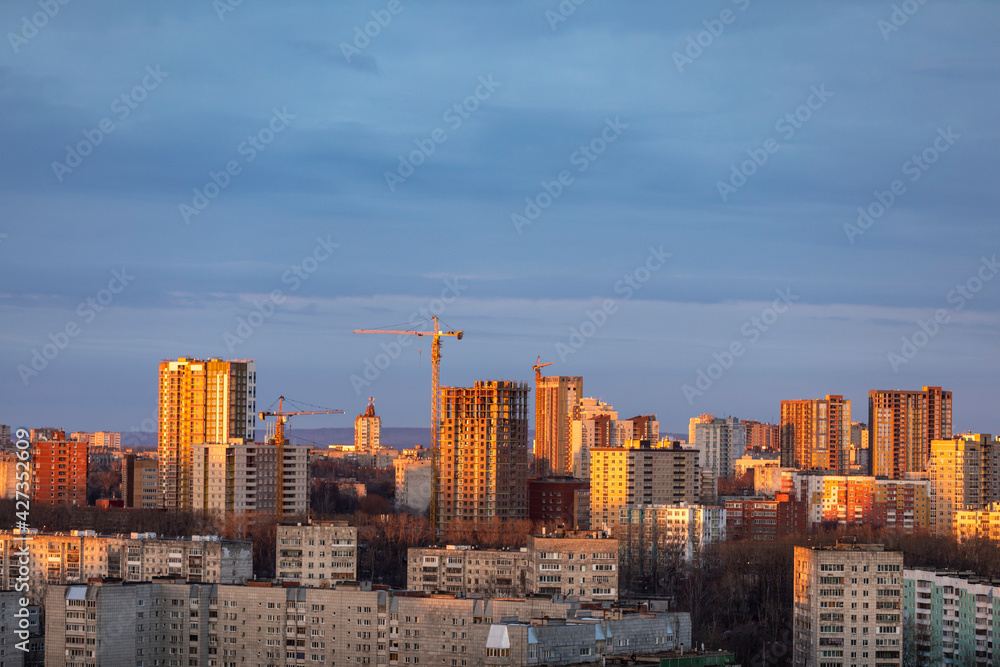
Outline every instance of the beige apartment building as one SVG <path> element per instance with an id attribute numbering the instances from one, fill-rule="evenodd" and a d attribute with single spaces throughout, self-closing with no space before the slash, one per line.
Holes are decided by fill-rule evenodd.
<path id="1" fill-rule="evenodd" d="M 615 601 L 618 596 L 618 541 L 596 531 L 558 531 L 552 535 L 529 535 L 527 548 L 517 549 L 479 549 L 467 546 L 412 548 L 408 550 L 407 588 L 413 591 L 458 593 L 463 595 L 478 594 L 489 596 L 518 596 L 532 594 L 574 596 L 582 602 Z"/>
<path id="2" fill-rule="evenodd" d="M 573 412 L 583 395 L 583 378 L 578 376 L 555 376 L 545 377 L 538 375 L 536 379 L 535 410 L 535 435 L 534 452 L 537 477 L 556 476 L 567 476 L 572 474 L 571 426 L 573 418 Z"/>
<path id="3" fill-rule="evenodd" d="M 192 446 L 191 495 L 190 506 L 193 510 L 224 512 L 273 514 L 277 511 L 278 495 L 278 457 L 282 450 L 278 446 L 255 443 L 246 443 L 241 439 L 235 439 L 228 444 L 198 444 Z M 300 506 L 308 504 L 308 488 L 302 475 L 297 474 L 284 477 L 284 485 L 290 489 L 282 500 L 300 508 L 298 514 L 304 513 Z M 304 447 L 284 447 L 285 460 L 300 465 Z"/>
<path id="4" fill-rule="evenodd" d="M 997 459 L 1000 454 L 1000 444 L 987 434 L 962 435 L 951 439 L 932 441 L 928 469 L 931 491 L 931 530 L 937 535 L 950 535 L 954 532 L 955 513 L 981 510 L 993 502 L 1000 501 L 997 495 Z"/>
<path id="5" fill-rule="evenodd" d="M 159 366 L 159 405 L 158 442 L 160 490 L 163 497 L 162 506 L 168 509 L 190 509 L 191 490 L 192 446 L 201 443 L 227 443 L 235 437 L 253 441 L 255 425 L 256 364 L 250 360 L 230 361 L 180 358 L 161 362 Z"/>
<path id="6" fill-rule="evenodd" d="M 426 665 L 456 667 L 599 664 L 607 657 L 674 649 L 691 644 L 690 616 L 685 613 L 627 613 L 612 609 L 593 616 L 576 603 L 547 597 L 523 599 L 462 599 L 452 596 L 373 590 L 356 583 L 325 589 L 254 583 L 241 586 L 194 584 L 177 579 L 135 584 L 99 580 L 86 585 L 51 586 L 47 596 L 45 663 L 48 667 L 153 667 L 157 665 L 206 665 L 212 667 L 282 667 L 294 665 Z"/>
<path id="7" fill-rule="evenodd" d="M 315 521 L 310 523 L 281 524 L 277 527 L 276 544 L 276 579 L 284 581 L 294 581 L 303 586 L 315 586 L 328 585 L 333 582 L 357 580 L 357 528 L 341 521 Z"/>
<path id="8" fill-rule="evenodd" d="M 29 591 L 34 602 L 41 602 L 45 586 L 86 582 L 90 578 L 110 577 L 132 582 L 148 581 L 155 577 L 170 576 L 183 577 L 190 581 L 235 584 L 244 582 L 253 577 L 252 545 L 250 541 L 222 540 L 215 536 L 195 536 L 190 539 L 157 537 L 154 533 L 133 533 L 129 535 L 98 535 L 93 531 L 76 531 L 52 534 L 33 532 L 21 534 L 3 530 L 0 534 L 0 589 L 13 589 L 17 582 L 23 546 L 27 543 L 30 555 Z"/>
<path id="9" fill-rule="evenodd" d="M 903 627 L 902 609 L 904 581 L 902 552 L 884 550 L 883 545 L 839 542 L 833 547 L 796 547 L 794 554 L 794 635 L 793 664 L 797 667 L 902 667 Z"/>
<path id="10" fill-rule="evenodd" d="M 532 591 L 528 577 L 528 557 L 526 549 L 482 549 L 461 545 L 449 545 L 445 547 L 415 547 L 408 549 L 407 589 L 414 591 L 471 594 L 481 594 L 489 596 L 520 596 Z"/>
<path id="11" fill-rule="evenodd" d="M 610 530 L 620 522 L 621 510 L 646 505 L 671 505 L 681 503 L 695 503 L 699 502 L 701 477 L 698 465 L 699 455 L 698 450 L 685 448 L 676 443 L 655 447 L 644 441 L 630 441 L 623 447 L 601 447 L 591 451 L 591 529 Z"/>

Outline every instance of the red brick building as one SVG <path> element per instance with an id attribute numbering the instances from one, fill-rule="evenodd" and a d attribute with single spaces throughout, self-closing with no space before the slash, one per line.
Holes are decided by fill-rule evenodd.
<path id="1" fill-rule="evenodd" d="M 50 439 L 39 440 L 32 445 L 31 472 L 31 497 L 34 502 L 39 503 L 61 505 L 86 505 L 88 465 L 88 446 L 86 441 L 77 441 L 67 440 L 64 432 L 55 431 Z"/>
<path id="2" fill-rule="evenodd" d="M 791 534 L 805 532 L 807 524 L 806 517 L 806 503 L 794 500 L 788 493 L 777 493 L 774 498 L 754 497 L 725 499 L 727 539 L 741 540 L 772 541 Z"/>
<path id="3" fill-rule="evenodd" d="M 537 524 L 561 527 L 567 530 L 590 530 L 590 482 L 569 477 L 552 477 L 528 480 L 528 518 Z"/>

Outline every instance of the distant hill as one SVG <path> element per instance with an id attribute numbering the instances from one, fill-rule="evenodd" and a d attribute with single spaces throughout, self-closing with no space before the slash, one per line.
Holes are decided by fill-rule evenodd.
<path id="1" fill-rule="evenodd" d="M 330 427 L 309 429 L 293 428 L 290 433 L 290 441 L 295 445 L 307 445 L 325 447 L 332 445 L 353 445 L 354 434 L 353 427 Z M 426 447 L 430 445 L 431 437 L 431 429 L 414 427 L 384 427 L 382 431 L 382 445 L 398 449 L 410 448 L 420 445 Z M 156 433 L 124 432 L 122 436 L 122 446 L 126 448 L 137 448 L 156 449 Z M 674 440 L 686 440 L 688 436 L 683 433 L 671 433 L 663 432 L 660 437 L 668 437 Z M 257 431 L 257 438 L 263 438 L 263 431 Z M 534 436 L 533 431 L 529 431 L 528 436 L 530 441 Z"/>

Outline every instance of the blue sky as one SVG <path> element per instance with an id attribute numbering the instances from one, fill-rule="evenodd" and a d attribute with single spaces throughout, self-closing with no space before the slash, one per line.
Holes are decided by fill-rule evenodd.
<path id="1" fill-rule="evenodd" d="M 664 430 L 684 431 L 689 417 L 703 412 L 776 420 L 781 400 L 843 393 L 865 420 L 867 390 L 939 385 L 954 391 L 955 429 L 1000 433 L 996 416 L 1000 288 L 991 259 L 1000 252 L 997 175 L 1000 6 L 990 2 L 608 2 L 502 2 L 283 2 L 57 3 L 16 1 L 0 4 L 0 198 L 0 423 L 128 431 L 155 413 L 157 362 L 177 355 L 257 359 L 259 408 L 282 395 L 348 412 L 346 416 L 302 418 L 301 427 L 347 426 L 372 394 L 386 426 L 424 426 L 429 420 L 429 345 L 414 343 L 392 360 L 377 357 L 393 338 L 353 335 L 352 330 L 402 323 L 424 308 L 467 336 L 444 342 L 442 381 L 456 386 L 487 378 L 530 381 L 536 355 L 556 363 L 545 372 L 584 376 L 585 393 L 611 402 L 625 415 L 656 412 Z M 859 206 L 876 213 L 885 211 L 858 227 Z"/>

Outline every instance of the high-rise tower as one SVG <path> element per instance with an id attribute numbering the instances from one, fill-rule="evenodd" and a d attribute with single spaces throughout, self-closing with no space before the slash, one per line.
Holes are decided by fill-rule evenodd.
<path id="1" fill-rule="evenodd" d="M 571 426 L 574 408 L 582 397 L 583 377 L 551 376 L 536 378 L 535 415 L 535 445 L 534 452 L 537 477 L 541 478 L 548 476 L 567 476 L 572 474 L 573 460 L 571 446 Z"/>
<path id="2" fill-rule="evenodd" d="M 528 385 L 524 383 L 499 381 L 476 381 L 474 387 L 441 387 L 439 399 L 441 403 L 440 449 L 437 469 L 438 507 L 437 517 L 439 530 L 447 531 L 471 528 L 495 520 L 527 519 L 527 477 Z"/>
<path id="3" fill-rule="evenodd" d="M 189 509 L 191 485 L 191 446 L 195 444 L 226 443 L 235 438 L 254 439 L 256 367 L 253 360 L 223 361 L 219 359 L 199 360 L 183 357 L 176 360 L 164 360 L 159 367 L 159 407 L 158 440 L 160 488 L 163 507 L 169 509 Z"/>
<path id="4" fill-rule="evenodd" d="M 936 440 L 947 440 L 952 438 L 952 391 L 943 391 L 941 387 L 924 387 L 919 391 L 873 390 L 869 392 L 869 462 L 871 474 L 896 479 L 903 478 L 906 472 L 922 472 L 928 464 L 931 454 L 931 441 Z"/>
<path id="5" fill-rule="evenodd" d="M 830 470 L 842 475 L 847 474 L 849 466 L 851 427 L 851 403 L 839 395 L 827 395 L 825 399 L 790 400 L 781 402 L 781 466 L 806 470 Z"/>

